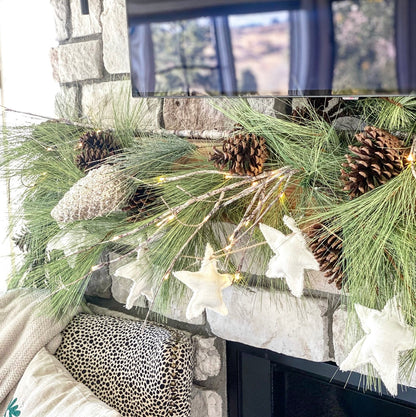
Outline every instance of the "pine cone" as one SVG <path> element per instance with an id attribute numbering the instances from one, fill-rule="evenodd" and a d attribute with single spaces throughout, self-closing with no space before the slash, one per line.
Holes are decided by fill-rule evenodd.
<path id="1" fill-rule="evenodd" d="M 77 149 L 81 150 L 75 161 L 79 169 L 83 171 L 91 170 L 91 169 L 99 167 L 105 160 L 109 156 L 113 155 L 120 150 L 120 146 L 110 130 L 105 131 L 99 130 L 92 130 L 87 132 L 79 138 Z"/>
<path id="2" fill-rule="evenodd" d="M 350 198 L 355 198 L 385 183 L 392 178 L 400 174 L 404 168 L 404 160 L 406 153 L 406 149 L 404 144 L 400 139 L 384 130 L 370 126 L 366 126 L 364 131 L 356 135 L 356 139 L 360 142 L 359 146 L 349 146 L 352 155 L 346 155 L 348 163 L 342 164 L 345 169 L 341 169 L 341 179 L 344 183 L 344 190 L 349 192 Z"/>
<path id="3" fill-rule="evenodd" d="M 99 168 L 89 171 L 87 175 L 76 182 L 64 195 L 55 207 L 51 210 L 51 216 L 59 223 L 67 223 L 82 220 L 87 220 L 107 215 L 117 210 L 120 206 L 124 204 L 126 198 L 125 183 L 117 174 L 116 170 L 111 166 L 103 164 Z"/>
<path id="4" fill-rule="evenodd" d="M 127 202 L 126 206 L 122 208 L 123 211 L 128 212 L 130 221 L 134 221 L 138 220 L 141 216 L 157 198 L 157 194 L 154 188 L 141 186 L 136 189 L 136 191 Z"/>
<path id="5" fill-rule="evenodd" d="M 213 154 L 210 154 L 209 159 L 209 160 L 214 162 L 214 164 L 218 169 L 223 170 L 225 169 L 229 161 L 228 157 L 224 152 L 219 150 L 214 146 L 213 149 Z"/>
<path id="6" fill-rule="evenodd" d="M 256 176 L 262 172 L 264 164 L 268 157 L 268 153 L 265 139 L 254 134 L 250 133 L 244 133 L 238 130 L 233 136 L 224 140 L 221 151 L 214 147 L 214 153 L 210 155 L 209 160 L 214 162 L 217 168 L 222 170 L 228 168 L 231 174 L 246 175 Z"/>
<path id="7" fill-rule="evenodd" d="M 324 223 L 317 223 L 308 228 L 308 235 L 311 240 L 309 245 L 315 258 L 319 264 L 321 272 L 324 272 L 324 277 L 331 278 L 327 281 L 330 283 L 334 283 L 339 290 L 345 283 L 345 277 L 340 260 L 342 252 L 342 232 L 340 229 L 333 233 L 329 232 Z"/>

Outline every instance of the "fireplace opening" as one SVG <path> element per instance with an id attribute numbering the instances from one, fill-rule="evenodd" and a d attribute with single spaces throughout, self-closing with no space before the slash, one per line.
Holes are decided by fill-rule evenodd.
<path id="1" fill-rule="evenodd" d="M 375 391 L 362 389 L 363 384 L 362 375 L 357 373 L 341 372 L 333 362 L 319 363 L 291 357 L 233 342 L 227 342 L 227 380 L 229 417 L 416 417 L 416 389 L 408 387 L 400 389 L 397 397 L 390 396 L 383 387 L 382 393 Z"/>

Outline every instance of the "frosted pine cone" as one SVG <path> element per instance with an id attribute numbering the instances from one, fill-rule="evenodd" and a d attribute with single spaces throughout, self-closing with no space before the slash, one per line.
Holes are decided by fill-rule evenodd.
<path id="1" fill-rule="evenodd" d="M 51 214 L 56 221 L 64 223 L 81 220 L 86 220 L 106 215 L 118 209 L 119 207 L 126 199 L 125 186 L 121 179 L 115 175 L 115 169 L 107 164 L 91 171 L 84 177 L 77 181 L 58 203 L 52 211 Z"/>

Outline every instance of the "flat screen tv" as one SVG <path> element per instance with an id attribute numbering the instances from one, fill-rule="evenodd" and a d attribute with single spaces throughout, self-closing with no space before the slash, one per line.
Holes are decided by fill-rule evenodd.
<path id="1" fill-rule="evenodd" d="M 416 93 L 416 0 L 289 0 L 283 1 L 259 0 L 126 0 L 133 96 L 342 96 L 407 95 Z"/>

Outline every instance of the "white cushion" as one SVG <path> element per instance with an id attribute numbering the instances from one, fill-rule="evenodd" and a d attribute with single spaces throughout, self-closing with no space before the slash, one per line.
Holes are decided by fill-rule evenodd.
<path id="1" fill-rule="evenodd" d="M 17 386 L 14 396 L 16 400 L 13 405 L 17 406 L 21 417 L 122 417 L 119 413 L 101 401 L 84 385 L 74 380 L 73 378 L 60 362 L 43 347 L 33 359 L 30 363 L 23 376 Z"/>

